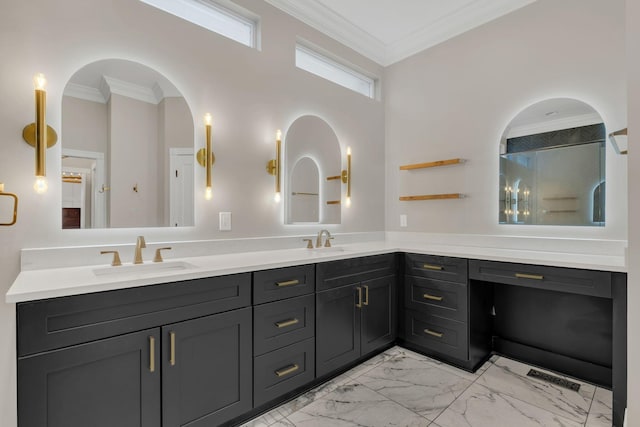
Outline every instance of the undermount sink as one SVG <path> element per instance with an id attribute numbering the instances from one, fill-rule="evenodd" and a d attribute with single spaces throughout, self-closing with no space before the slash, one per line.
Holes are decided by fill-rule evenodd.
<path id="1" fill-rule="evenodd" d="M 345 251 L 344 247 L 338 246 L 333 246 L 331 247 L 310 248 L 307 249 L 309 252 L 321 254 L 322 253 L 326 253 L 343 252 Z"/>
<path id="2" fill-rule="evenodd" d="M 94 275 L 99 276 L 129 275 L 146 274 L 150 274 L 171 271 L 177 271 L 195 268 L 195 266 L 189 263 L 181 261 L 168 261 L 168 262 L 144 264 L 135 264 L 112 267 L 114 266 L 93 269 Z"/>

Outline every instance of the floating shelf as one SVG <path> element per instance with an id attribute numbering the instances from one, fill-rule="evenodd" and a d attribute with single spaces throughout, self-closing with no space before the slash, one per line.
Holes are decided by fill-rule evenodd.
<path id="1" fill-rule="evenodd" d="M 431 200 L 454 199 L 460 199 L 465 197 L 465 195 L 460 193 L 452 193 L 448 194 L 434 194 L 428 195 L 406 196 L 402 196 L 398 199 L 401 201 L 412 201 Z"/>
<path id="2" fill-rule="evenodd" d="M 410 170 L 427 168 L 443 166 L 458 164 L 466 162 L 464 161 L 466 160 L 458 158 L 453 159 L 443 160 L 424 163 L 413 164 L 405 165 L 400 165 L 400 170 Z"/>

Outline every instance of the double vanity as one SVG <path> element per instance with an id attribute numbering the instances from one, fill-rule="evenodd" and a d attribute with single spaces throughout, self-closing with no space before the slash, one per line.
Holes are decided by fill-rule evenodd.
<path id="1" fill-rule="evenodd" d="M 291 249 L 168 260 L 164 263 L 126 266 L 123 273 L 105 274 L 123 267 L 80 267 L 23 271 L 7 294 L 7 301 L 17 303 L 18 400 L 18 426 L 212 426 L 237 424 L 284 402 L 350 368 L 396 343 L 467 370 L 475 370 L 494 352 L 614 389 L 614 425 L 620 425 L 626 402 L 626 277 L 623 266 L 599 266 L 588 263 L 589 255 L 557 256 L 553 264 L 531 250 L 527 261 L 497 255 L 498 249 L 479 257 L 480 247 L 430 247 L 424 244 L 383 241 L 316 249 Z"/>

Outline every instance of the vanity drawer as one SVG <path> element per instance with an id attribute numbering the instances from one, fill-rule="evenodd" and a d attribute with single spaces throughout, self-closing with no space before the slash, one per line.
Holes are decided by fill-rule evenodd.
<path id="1" fill-rule="evenodd" d="M 117 290 L 21 303 L 17 305 L 17 326 L 18 356 L 22 356 L 154 327 L 164 324 L 177 322 L 249 306 L 251 302 L 251 273 L 223 276 Z"/>
<path id="2" fill-rule="evenodd" d="M 315 379 L 315 340 L 312 338 L 254 358 L 254 407 L 257 407 L 309 383 Z"/>
<path id="3" fill-rule="evenodd" d="M 611 298 L 611 272 L 545 266 L 475 260 L 469 260 L 470 278 L 488 282 L 515 285 L 598 297 Z"/>
<path id="4" fill-rule="evenodd" d="M 315 264 L 306 265 L 254 272 L 253 275 L 253 296 L 254 304 L 260 304 L 312 293 L 315 291 Z"/>
<path id="5" fill-rule="evenodd" d="M 465 322 L 468 318 L 467 290 L 468 288 L 466 284 L 437 280 L 426 278 L 409 276 L 405 276 L 405 307 L 418 311 L 429 310 L 429 312 L 438 316 Z"/>
<path id="6" fill-rule="evenodd" d="M 254 355 L 260 355 L 314 336 L 315 330 L 315 296 L 313 294 L 266 304 L 254 307 Z"/>
<path id="7" fill-rule="evenodd" d="M 418 254 L 405 254 L 405 273 L 408 275 L 424 277 L 452 282 L 467 283 L 467 259 L 441 256 Z"/>
<path id="8" fill-rule="evenodd" d="M 397 274 L 397 254 L 384 254 L 379 255 L 348 259 L 319 263 L 316 268 L 317 291 L 320 291 L 339 287 L 355 283 Z"/>
<path id="9" fill-rule="evenodd" d="M 462 360 L 468 360 L 468 327 L 467 323 L 447 319 L 432 315 L 427 312 L 416 312 L 409 310 L 405 310 L 405 325 L 404 338 L 408 341 L 446 356 L 450 356 Z"/>

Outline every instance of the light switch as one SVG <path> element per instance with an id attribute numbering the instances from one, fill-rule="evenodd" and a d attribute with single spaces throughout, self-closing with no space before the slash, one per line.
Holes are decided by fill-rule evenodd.
<path id="1" fill-rule="evenodd" d="M 400 227 L 407 227 L 407 215 L 405 214 L 401 214 L 400 217 Z"/>
<path id="2" fill-rule="evenodd" d="M 231 231 L 232 227 L 231 226 L 231 212 L 219 212 L 219 230 L 222 231 Z"/>

